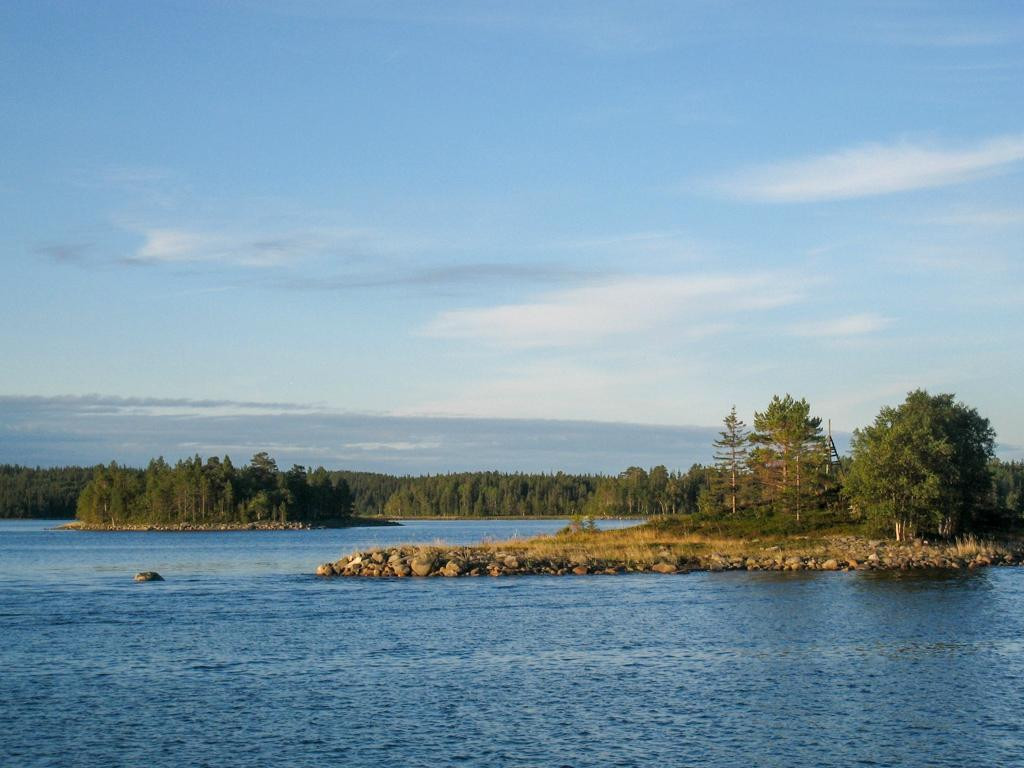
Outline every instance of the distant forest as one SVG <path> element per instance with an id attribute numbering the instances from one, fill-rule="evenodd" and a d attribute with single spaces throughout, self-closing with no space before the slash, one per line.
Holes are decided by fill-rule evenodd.
<path id="1" fill-rule="evenodd" d="M 94 474 L 94 468 L 73 466 L 50 468 L 32 468 L 6 464 L 0 466 L 0 518 L 70 518 L 74 516 L 79 495 Z"/>
<path id="2" fill-rule="evenodd" d="M 695 512 L 701 491 L 708 483 L 709 469 L 696 464 L 686 473 L 670 472 L 663 465 L 649 470 L 633 466 L 617 476 L 482 472 L 456 473 L 416 477 L 308 468 L 297 465 L 283 472 L 266 453 L 259 453 L 245 466 L 236 467 L 229 457 L 193 458 L 170 464 L 158 458 L 142 469 L 111 465 L 49 469 L 4 466 L 0 472 L 0 517 L 70 518 L 76 515 L 85 522 L 100 524 L 234 524 L 265 521 L 316 523 L 354 515 L 363 517 L 634 516 Z"/>
<path id="3" fill-rule="evenodd" d="M 354 510 L 361 515 L 382 515 L 388 517 L 447 517 L 544 516 L 567 517 L 582 515 L 598 517 L 688 513 L 696 511 L 700 488 L 708 483 L 708 470 L 699 464 L 684 473 L 670 472 L 664 465 L 648 470 L 633 466 L 616 476 L 590 475 L 475 472 L 406 477 L 368 473 L 338 472 L 332 474 L 345 480 L 352 491 Z"/>
<path id="4" fill-rule="evenodd" d="M 753 429 L 748 429 L 733 409 L 724 419 L 719 439 L 714 442 L 714 463 L 675 473 L 660 465 L 649 469 L 633 466 L 614 476 L 472 472 L 413 477 L 293 466 L 283 471 L 267 453 L 259 453 L 239 468 L 228 457 L 190 458 L 171 465 L 160 458 L 141 469 L 112 465 L 45 469 L 0 465 L 0 517 L 77 517 L 86 523 L 102 525 L 234 525 L 263 522 L 316 524 L 349 517 L 587 517 L 692 515 L 699 519 L 750 520 L 750 530 L 796 531 L 824 525 L 863 523 L 892 531 L 897 539 L 926 533 L 949 537 L 967 531 L 1019 530 L 1024 522 L 1024 462 L 993 459 L 994 434 L 987 420 L 949 395 L 931 395 L 918 389 L 900 406 L 883 408 L 873 424 L 854 432 L 851 457 L 840 457 L 805 400 L 775 396 L 764 411 L 754 413 Z"/>
<path id="5" fill-rule="evenodd" d="M 236 469 L 228 457 L 203 460 L 194 458 L 171 465 L 158 458 L 146 470 L 116 466 L 36 468 L 0 464 L 0 518 L 73 518 L 83 490 L 95 479 L 94 492 L 83 501 L 85 515 L 117 486 L 121 508 L 137 506 L 149 486 L 148 500 L 158 499 L 156 506 L 133 510 L 131 518 L 142 512 L 147 521 L 176 522 L 232 522 L 279 519 L 283 502 L 286 520 L 310 522 L 349 515 L 407 517 L 575 516 L 647 516 L 667 514 L 693 514 L 721 499 L 722 473 L 713 466 L 693 465 L 686 473 L 672 472 L 661 466 L 647 470 L 633 466 L 616 476 L 482 472 L 442 474 L 416 477 L 295 467 L 284 473 L 257 454 L 256 464 Z M 1013 520 L 1024 521 L 1024 462 L 991 460 L 992 481 L 991 506 Z"/>

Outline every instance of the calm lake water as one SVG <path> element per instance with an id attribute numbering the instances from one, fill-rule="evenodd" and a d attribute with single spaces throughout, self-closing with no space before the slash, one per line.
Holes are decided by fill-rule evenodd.
<path id="1" fill-rule="evenodd" d="M 0 766 L 315 766 L 340 764 L 406 766 L 893 766 L 1023 765 L 1024 758 L 1024 570 L 999 568 L 954 575 L 831 573 L 747 573 L 405 580 L 317 579 L 310 575 L 316 564 L 368 545 L 440 539 L 456 543 L 557 529 L 560 521 L 412 523 L 401 528 L 203 534 L 55 532 L 42 522 L 0 522 Z M 135 585 L 137 570 L 159 570 L 167 581 Z"/>

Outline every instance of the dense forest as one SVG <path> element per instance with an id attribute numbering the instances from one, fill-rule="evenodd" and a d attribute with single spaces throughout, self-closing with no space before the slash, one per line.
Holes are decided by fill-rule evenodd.
<path id="1" fill-rule="evenodd" d="M 71 467 L 51 470 L 31 470 L 14 466 L 8 474 L 23 478 L 14 484 L 1 474 L 3 517 L 72 517 L 78 509 L 80 519 L 106 525 L 115 520 L 128 524 L 238 524 L 263 521 L 315 522 L 351 515 L 367 517 L 614 516 L 639 516 L 696 512 L 700 489 L 708 484 L 709 469 L 696 464 L 686 473 L 669 472 L 663 465 L 649 470 L 633 466 L 617 476 L 475 472 L 410 477 L 365 472 L 309 470 L 297 465 L 284 473 L 267 454 L 257 454 L 248 465 L 236 469 L 229 457 L 183 460 L 173 466 L 158 458 L 144 470 L 114 464 L 92 468 Z M 48 473 L 47 483 L 24 480 L 38 472 Z"/>
<path id="2" fill-rule="evenodd" d="M 75 467 L 33 468 L 14 465 L 0 465 L 0 518 L 69 518 L 75 514 L 78 496 L 93 475 L 93 468 Z"/>
<path id="3" fill-rule="evenodd" d="M 0 517 L 77 517 L 86 523 L 104 525 L 245 525 L 251 523 L 322 523 L 348 517 L 458 517 L 537 516 L 583 517 L 691 515 L 704 520 L 751 520 L 751 529 L 797 530 L 837 522 L 888 528 L 899 538 L 920 533 L 951 536 L 960 532 L 1018 529 L 1024 522 L 1024 462 L 1006 462 L 993 458 L 994 434 L 986 420 L 951 396 L 916 391 L 899 407 L 882 409 L 874 424 L 854 432 L 851 457 L 840 457 L 806 400 L 775 396 L 748 428 L 733 409 L 723 420 L 723 428 L 713 445 L 714 462 L 678 472 L 659 466 L 648 469 L 633 466 L 615 476 L 473 472 L 414 477 L 294 466 L 284 471 L 265 453 L 257 453 L 246 465 L 236 468 L 229 457 L 191 458 L 170 465 L 160 457 L 141 470 L 117 465 L 42 469 L 0 465 Z"/>
<path id="4" fill-rule="evenodd" d="M 279 470 L 274 459 L 259 452 L 244 467 L 236 468 L 229 458 L 211 457 L 204 462 L 199 456 L 170 465 L 162 459 L 153 460 L 144 471 L 114 465 L 97 467 L 78 499 L 77 516 L 84 524 L 116 527 L 128 525 L 243 525 L 253 523 L 321 523 L 349 516 L 351 508 L 351 493 L 343 479 L 334 478 L 322 467 L 309 471 L 297 465 L 286 471 Z"/>
<path id="5" fill-rule="evenodd" d="M 384 503 L 383 514 L 393 517 L 442 516 L 462 517 L 521 516 L 644 516 L 695 510 L 698 491 L 706 473 L 699 466 L 685 474 L 669 472 L 663 465 L 649 471 L 633 466 L 617 476 L 554 474 L 511 474 L 495 472 L 460 473 L 401 479 Z"/>
<path id="6" fill-rule="evenodd" d="M 634 466 L 618 476 L 482 472 L 408 477 L 317 469 L 310 471 L 298 464 L 285 472 L 278 469 L 274 460 L 261 452 L 242 468 L 236 468 L 228 457 L 203 460 L 199 456 L 170 465 L 159 458 L 143 470 L 112 465 L 96 467 L 78 499 L 77 518 L 90 525 L 243 525 L 251 523 L 321 523 L 353 515 L 364 517 L 413 517 L 576 516 L 647 515 L 695 511 L 701 485 L 706 482 L 707 472 L 697 465 L 687 474 L 672 473 L 662 466 L 649 471 Z"/>
<path id="7" fill-rule="evenodd" d="M 1024 461 L 1005 462 L 995 460 L 990 463 L 993 477 L 992 506 L 997 519 L 997 527 L 1004 528 L 1009 528 L 1024 524 Z"/>

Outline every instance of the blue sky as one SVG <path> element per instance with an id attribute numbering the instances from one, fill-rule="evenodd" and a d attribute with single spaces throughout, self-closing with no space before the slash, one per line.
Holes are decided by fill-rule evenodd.
<path id="1" fill-rule="evenodd" d="M 847 433 L 918 386 L 954 393 L 993 420 L 1004 456 L 1021 455 L 1024 442 L 1020 340 L 1024 319 L 1024 8 L 1017 3 L 748 2 L 635 3 L 33 2 L 0 5 L 0 324 L 1 460 L 54 463 L 231 450 L 237 456 L 268 445 L 294 461 L 410 471 L 475 468 L 578 469 L 585 458 L 600 472 L 657 460 L 681 468 L 710 454 L 695 443 L 657 443 L 637 461 L 636 424 L 704 435 L 734 403 L 747 420 L 777 392 L 807 397 L 814 411 Z M 515 438 L 529 424 L 562 448 L 542 452 Z M 311 428 L 295 435 L 296 412 Z M 202 438 L 181 433 L 184 419 Z M 145 418 L 146 440 L 132 437 Z"/>

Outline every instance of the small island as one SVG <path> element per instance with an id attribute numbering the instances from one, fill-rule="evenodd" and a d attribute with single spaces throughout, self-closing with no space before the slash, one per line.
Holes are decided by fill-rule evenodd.
<path id="1" fill-rule="evenodd" d="M 842 459 L 805 400 L 775 396 L 764 411 L 755 413 L 751 432 L 733 410 L 723 419 L 723 429 L 714 444 L 716 465 L 707 468 L 695 513 L 663 515 L 633 528 L 599 531 L 589 518 L 579 518 L 558 534 L 465 547 L 409 546 L 356 552 L 316 568 L 318 576 L 408 577 L 536 574 L 565 575 L 742 570 L 748 571 L 966 569 L 995 565 L 1020 565 L 1024 559 L 1024 540 L 1020 538 L 1022 465 L 994 460 L 994 432 L 985 418 L 947 393 L 934 396 L 917 389 L 900 406 L 883 408 L 872 425 L 854 432 L 851 457 Z M 647 479 L 647 493 L 653 492 L 647 473 L 625 472 L 624 484 L 636 487 Z"/>
<path id="2" fill-rule="evenodd" d="M 653 573 L 672 574 L 699 571 L 848 571 L 855 570 L 968 569 L 997 565 L 1020 565 L 1024 560 L 1024 544 L 1020 540 L 995 542 L 968 536 L 952 542 L 931 542 L 921 539 L 902 543 L 842 533 L 756 538 L 737 538 L 694 531 L 689 520 L 654 521 L 634 528 L 605 531 L 583 531 L 572 527 L 555 535 L 461 547 L 429 546 L 406 546 L 357 552 L 317 567 L 317 576 L 404 577 L 431 577 Z"/>
<path id="3" fill-rule="evenodd" d="M 270 531 L 373 525 L 397 525 L 388 519 L 361 517 L 352 513 L 352 494 L 346 481 L 320 467 L 311 471 L 297 464 L 285 472 L 280 471 L 274 459 L 261 451 L 246 465 L 237 469 L 228 457 L 212 457 L 205 462 L 198 456 L 170 465 L 161 458 L 151 461 L 145 471 L 113 464 L 97 467 L 78 497 L 76 520 L 61 527 L 66 529 L 96 531 Z"/>

